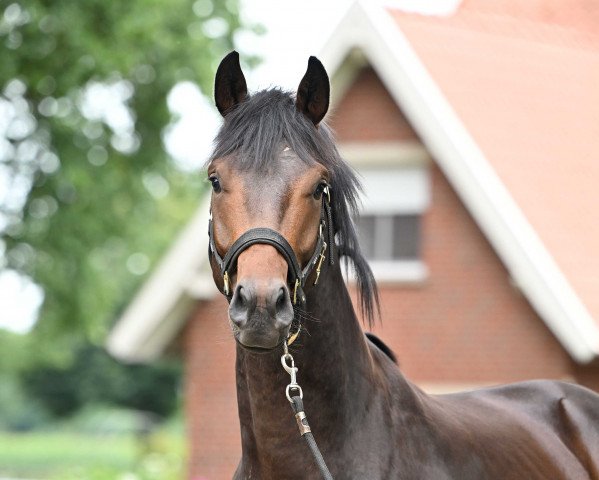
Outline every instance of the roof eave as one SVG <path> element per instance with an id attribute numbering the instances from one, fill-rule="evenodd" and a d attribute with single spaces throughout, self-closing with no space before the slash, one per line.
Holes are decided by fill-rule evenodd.
<path id="1" fill-rule="evenodd" d="M 149 362 L 159 357 L 176 335 L 192 311 L 197 300 L 213 298 L 217 292 L 209 272 L 207 257 L 208 241 L 207 228 L 209 216 L 209 196 L 207 194 L 195 214 L 156 268 L 142 286 L 110 332 L 106 344 L 108 351 L 117 358 L 126 362 Z"/>
<path id="2" fill-rule="evenodd" d="M 364 0 L 360 0 L 352 5 L 321 53 L 321 57 L 329 71 L 336 72 L 350 51 L 356 48 L 362 51 L 434 157 L 467 208 L 530 303 L 573 359 L 580 363 L 587 363 L 599 357 L 599 328 L 588 311 L 487 160 L 420 61 L 407 39 L 388 13 Z"/>

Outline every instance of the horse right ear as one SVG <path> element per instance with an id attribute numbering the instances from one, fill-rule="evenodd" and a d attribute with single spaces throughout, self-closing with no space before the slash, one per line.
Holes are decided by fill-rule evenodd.
<path id="1" fill-rule="evenodd" d="M 239 55 L 237 51 L 231 51 L 221 62 L 216 72 L 214 93 L 216 106 L 224 118 L 230 110 L 245 99 L 247 95 L 247 88 L 246 81 L 240 66 Z"/>
<path id="2" fill-rule="evenodd" d="M 326 114 L 329 106 L 330 88 L 328 76 L 324 67 L 320 61 L 312 55 L 309 59 L 307 70 L 298 87 L 296 97 L 296 108 L 310 119 L 314 125 L 318 125 Z"/>

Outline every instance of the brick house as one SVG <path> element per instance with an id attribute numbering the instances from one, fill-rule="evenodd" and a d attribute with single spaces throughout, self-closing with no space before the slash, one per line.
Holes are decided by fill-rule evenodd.
<path id="1" fill-rule="evenodd" d="M 366 192 L 358 226 L 381 290 L 382 322 L 375 331 L 397 353 L 404 374 L 428 390 L 439 392 L 535 378 L 567 379 L 599 390 L 599 259 L 599 224 L 595 207 L 599 206 L 599 34 L 599 8 L 585 2 L 454 1 L 442 2 L 447 11 L 425 15 L 374 6 L 366 1 L 353 3 L 319 56 L 332 77 L 333 109 L 327 120 L 334 127 L 342 154 L 362 175 Z M 108 348 L 114 355 L 128 361 L 150 361 L 170 349 L 181 355 L 185 364 L 185 396 L 190 446 L 190 479 L 229 479 L 239 459 L 240 445 L 234 379 L 234 345 L 226 319 L 226 302 L 214 288 L 206 257 L 207 198 L 132 302 L 109 336 Z"/>

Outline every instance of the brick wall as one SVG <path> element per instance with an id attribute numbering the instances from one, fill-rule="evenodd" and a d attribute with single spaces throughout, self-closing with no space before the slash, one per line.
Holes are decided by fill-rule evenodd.
<path id="1" fill-rule="evenodd" d="M 195 480 L 218 480 L 231 479 L 240 457 L 240 440 L 235 383 L 235 352 L 234 343 L 227 318 L 227 302 L 220 296 L 213 301 L 200 303 L 195 313 L 187 324 L 182 337 L 185 367 L 185 406 L 189 451 L 189 478 Z"/>
<path id="2" fill-rule="evenodd" d="M 327 115 L 327 122 L 334 128 L 337 140 L 341 142 L 354 142 L 377 141 L 417 140 L 417 135 L 382 84 L 372 68 L 363 68 L 357 75 L 352 86 L 345 94 L 341 102 Z"/>
<path id="3" fill-rule="evenodd" d="M 432 188 L 432 206 L 423 218 L 423 259 L 429 270 L 429 277 L 423 284 L 401 288 L 391 285 L 381 285 L 381 299 L 383 307 L 383 322 L 374 329 L 397 352 L 404 374 L 418 382 L 434 383 L 443 382 L 458 384 L 505 382 L 541 377 L 568 378 L 573 376 L 571 359 L 521 294 L 512 284 L 508 273 L 438 168 L 434 166 L 431 170 Z"/>

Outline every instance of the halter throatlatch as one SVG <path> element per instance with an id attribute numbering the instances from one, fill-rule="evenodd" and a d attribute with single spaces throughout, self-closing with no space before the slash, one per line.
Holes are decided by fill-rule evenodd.
<path id="1" fill-rule="evenodd" d="M 251 245 L 258 244 L 267 244 L 276 248 L 286 261 L 288 265 L 288 284 L 291 288 L 293 305 L 304 306 L 306 301 L 304 286 L 312 270 L 316 267 L 316 276 L 314 286 L 318 283 L 322 265 L 326 257 L 328 247 L 330 264 L 334 264 L 332 248 L 334 244 L 334 230 L 330 202 L 330 186 L 326 186 L 323 192 L 320 224 L 317 242 L 313 253 L 307 265 L 302 269 L 292 248 L 284 237 L 276 231 L 269 228 L 254 228 L 245 232 L 236 240 L 222 258 L 218 252 L 214 240 L 214 229 L 212 220 L 209 221 L 209 254 L 212 255 L 220 270 L 223 280 L 223 292 L 229 301 L 232 297 L 230 285 L 230 274 L 236 267 L 236 262 L 240 254 Z M 299 326 L 295 334 L 291 334 L 289 344 L 293 341 L 299 332 Z M 325 230 L 327 234 L 328 244 L 325 240 Z"/>

